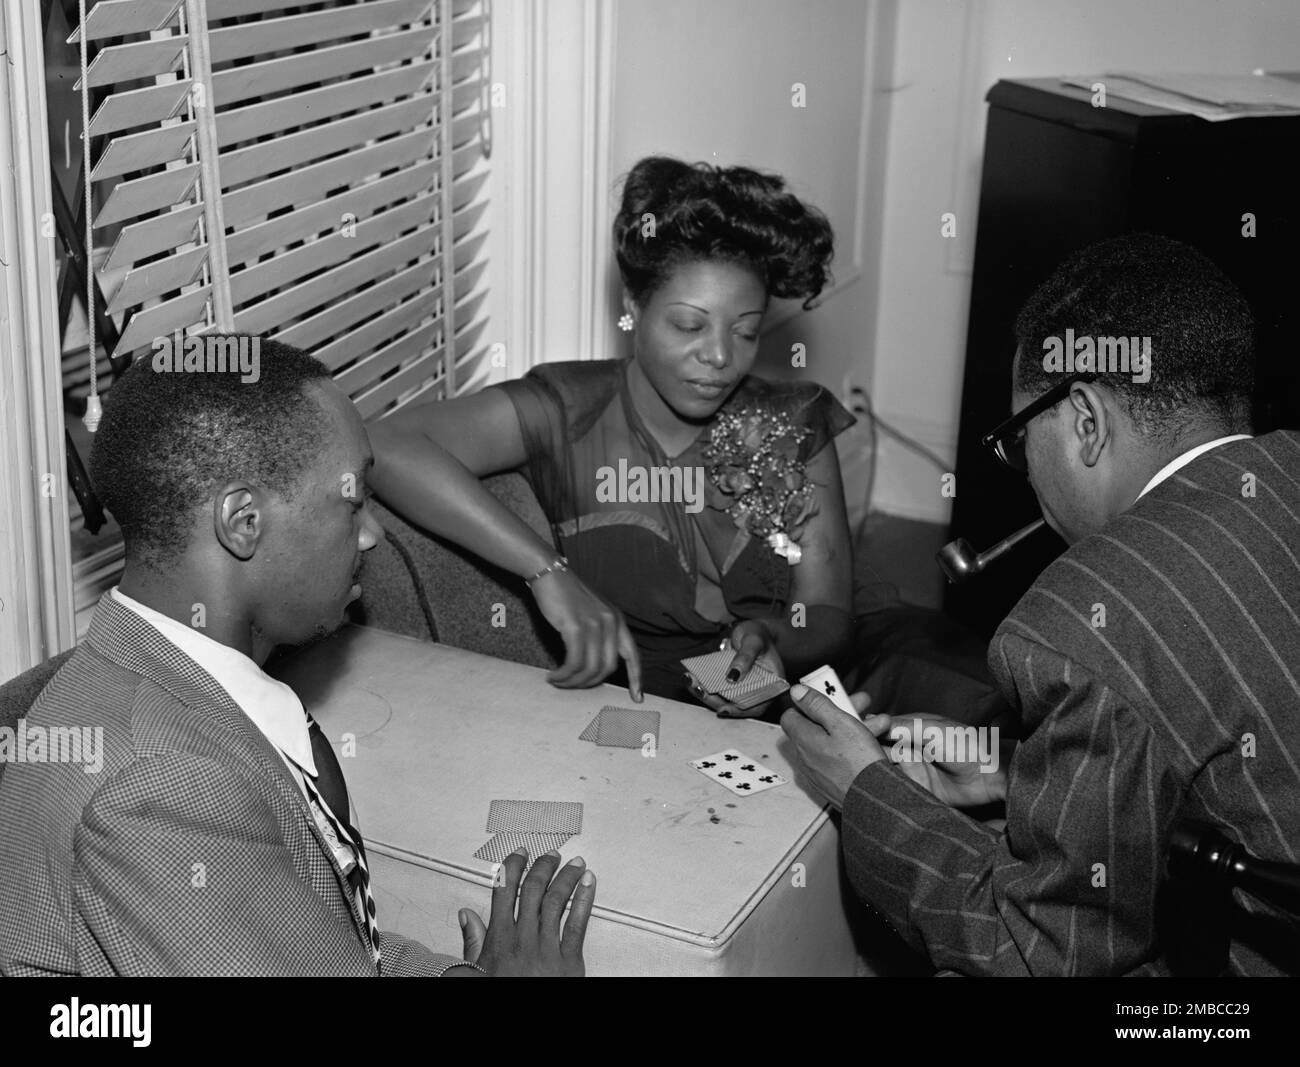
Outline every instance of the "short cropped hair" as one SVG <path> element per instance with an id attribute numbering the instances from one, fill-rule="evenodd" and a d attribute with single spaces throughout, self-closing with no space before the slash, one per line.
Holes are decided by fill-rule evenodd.
<path id="1" fill-rule="evenodd" d="M 303 390 L 310 383 L 331 378 L 325 365 L 300 350 L 274 341 L 260 340 L 260 366 L 257 381 L 242 381 L 240 374 L 226 371 L 155 371 L 148 355 L 138 360 L 114 383 L 105 398 L 103 416 L 90 452 L 89 473 L 96 494 L 121 526 L 128 560 L 156 570 L 165 568 L 186 551 L 195 511 L 229 480 L 243 479 L 292 501 L 300 487 L 302 473 L 319 453 L 329 433 L 321 408 Z"/>
<path id="2" fill-rule="evenodd" d="M 1100 380 L 1117 391 L 1139 431 L 1161 438 L 1175 437 L 1184 426 L 1206 418 L 1231 430 L 1249 429 L 1251 396 L 1255 381 L 1254 322 L 1250 307 L 1238 289 L 1210 259 L 1196 249 L 1170 238 L 1148 234 L 1129 234 L 1090 245 L 1068 258 L 1023 306 L 1014 328 L 1020 350 L 1016 386 L 1026 393 L 1042 393 L 1062 379 L 1044 366 L 1044 342 L 1072 328 L 1075 337 L 1151 338 L 1150 379 L 1142 383 L 1125 371 L 1099 368 Z"/>
<path id="3" fill-rule="evenodd" d="M 638 304 L 660 287 L 681 264 L 699 261 L 731 261 L 754 270 L 771 296 L 801 299 L 808 308 L 830 280 L 829 264 L 833 254 L 833 232 L 824 214 L 787 191 L 783 178 L 740 166 L 718 167 L 703 162 L 692 165 L 670 157 L 657 156 L 640 159 L 625 178 L 621 207 L 614 225 L 615 253 L 624 285 Z"/>

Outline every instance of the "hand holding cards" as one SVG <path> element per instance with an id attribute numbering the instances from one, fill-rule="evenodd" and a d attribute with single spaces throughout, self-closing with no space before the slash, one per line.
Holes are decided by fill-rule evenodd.
<path id="1" fill-rule="evenodd" d="M 705 694 L 714 694 L 742 709 L 748 709 L 778 696 L 790 687 L 784 680 L 757 661 L 744 676 L 734 683 L 727 681 L 727 674 L 736 655 L 730 649 L 716 652 L 688 658 L 681 661 L 696 684 Z"/>
<path id="2" fill-rule="evenodd" d="M 838 708 L 856 719 L 861 719 L 853 705 L 847 691 L 832 667 L 825 665 L 800 678 L 800 682 L 826 697 Z"/>

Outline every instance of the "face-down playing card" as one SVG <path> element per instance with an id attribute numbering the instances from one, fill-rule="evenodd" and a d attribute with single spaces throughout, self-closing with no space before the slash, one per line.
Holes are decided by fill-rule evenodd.
<path id="1" fill-rule="evenodd" d="M 715 694 L 740 708 L 745 709 L 773 698 L 789 688 L 786 682 L 760 663 L 755 662 L 745 676 L 735 683 L 729 683 L 726 676 L 735 656 L 734 652 L 724 650 L 682 660 L 682 664 L 706 693 Z"/>
<path id="2" fill-rule="evenodd" d="M 491 801 L 486 829 L 493 833 L 513 832 L 528 833 L 558 833 L 577 834 L 581 832 L 582 818 L 582 804 L 577 802 L 564 802 L 496 799 Z"/>
<path id="3" fill-rule="evenodd" d="M 534 833 L 502 832 L 496 834 L 474 853 L 474 857 L 495 863 L 503 863 L 506 857 L 520 847 L 526 848 L 528 853 L 525 869 L 529 869 L 539 857 L 552 850 L 558 850 L 573 836 L 567 833 Z"/>
<path id="4" fill-rule="evenodd" d="M 690 761 L 692 766 L 711 779 L 739 796 L 751 795 L 786 783 L 788 779 L 734 749 L 729 749 L 715 754 Z"/>
<path id="5" fill-rule="evenodd" d="M 607 706 L 596 716 L 580 736 L 580 740 L 590 741 L 603 746 L 641 749 L 646 741 L 646 736 L 650 735 L 657 747 L 659 737 L 660 713 L 647 709 L 630 709 Z"/>

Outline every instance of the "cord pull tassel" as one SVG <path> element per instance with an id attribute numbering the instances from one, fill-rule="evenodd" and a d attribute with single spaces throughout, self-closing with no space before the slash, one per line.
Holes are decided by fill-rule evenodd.
<path id="1" fill-rule="evenodd" d="M 91 395 L 87 401 L 87 411 L 82 420 L 85 427 L 92 434 L 96 432 L 102 416 L 102 405 L 98 395 Z"/>
<path id="2" fill-rule="evenodd" d="M 89 132 L 90 118 L 90 91 L 88 73 L 88 36 L 86 28 L 86 0 L 79 0 L 80 56 L 82 127 L 81 131 L 85 220 L 85 258 L 87 342 L 90 377 L 90 392 L 83 424 L 91 434 L 96 432 L 103 413 L 98 394 L 98 384 L 95 329 L 96 325 L 95 314 L 93 221 L 91 147 Z"/>

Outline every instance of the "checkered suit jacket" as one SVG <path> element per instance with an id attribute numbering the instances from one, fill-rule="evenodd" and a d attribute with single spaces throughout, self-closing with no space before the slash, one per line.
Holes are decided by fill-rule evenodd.
<path id="1" fill-rule="evenodd" d="M 103 728 L 103 765 L 97 774 L 71 763 L 12 763 L 0 781 L 0 970 L 7 975 L 375 975 L 360 911 L 298 788 L 271 744 L 211 677 L 144 621 L 106 595 L 97 609 L 86 640 L 46 687 L 27 715 L 27 726 Z M 459 962 L 400 937 L 382 936 L 382 975 L 436 975 Z"/>
<path id="2" fill-rule="evenodd" d="M 1099 533 L 1077 542 L 1042 574 L 1001 625 L 990 646 L 989 663 L 1002 691 L 1021 714 L 1025 736 L 1010 766 L 1006 832 L 999 834 L 945 806 L 883 761 L 859 774 L 844 804 L 843 843 L 850 877 L 858 891 L 939 967 L 973 974 L 1094 974 L 1167 973 L 1174 943 L 1159 925 L 1164 862 L 1174 821 L 1188 816 L 1221 826 L 1259 859 L 1296 863 L 1300 855 L 1300 433 L 1279 432 L 1218 447 L 1177 471 Z M 1297 967 L 1298 924 L 1238 892 L 1228 967 L 1237 974 L 1283 974 Z"/>

